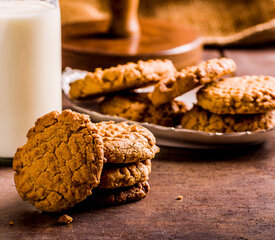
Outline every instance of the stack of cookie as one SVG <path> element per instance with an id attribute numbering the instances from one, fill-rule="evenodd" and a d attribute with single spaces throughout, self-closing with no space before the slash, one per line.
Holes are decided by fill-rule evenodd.
<path id="1" fill-rule="evenodd" d="M 198 101 L 196 106 L 182 118 L 182 128 L 212 132 L 219 132 L 223 133 L 249 131 L 257 131 L 269 129 L 275 127 L 275 99 L 275 77 L 259 76 L 247 76 L 227 78 L 209 84 L 200 89 L 197 93 L 197 97 Z"/>
<path id="2" fill-rule="evenodd" d="M 104 156 L 107 162 L 104 165 L 99 183 L 92 196 L 87 199 L 86 202 L 91 203 L 95 206 L 102 206 L 118 204 L 129 202 L 136 201 L 146 196 L 149 191 L 150 187 L 147 181 L 151 172 L 151 160 L 159 150 L 157 146 L 155 145 L 156 141 L 152 133 L 142 126 L 136 125 L 128 125 L 127 123 L 123 122 L 116 124 L 112 122 L 100 122 L 95 125 L 103 139 L 104 145 Z"/>
<path id="3" fill-rule="evenodd" d="M 125 203 L 138 200 L 146 196 L 149 190 L 148 177 L 151 170 L 151 160 L 159 150 L 153 135 L 149 130 L 138 125 L 129 125 L 125 123 L 116 124 L 112 122 L 93 124 L 87 115 L 66 110 L 61 113 L 55 111 L 45 115 L 37 120 L 34 127 L 30 129 L 27 135 L 28 140 L 26 144 L 18 149 L 14 157 L 13 166 L 15 173 L 14 179 L 17 190 L 23 200 L 27 200 L 40 210 L 50 212 L 58 212 L 68 209 L 81 202 L 91 195 L 86 201 L 93 207 Z"/>

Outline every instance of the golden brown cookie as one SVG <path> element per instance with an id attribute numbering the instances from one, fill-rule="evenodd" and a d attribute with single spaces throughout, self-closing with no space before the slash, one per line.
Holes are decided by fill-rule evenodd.
<path id="1" fill-rule="evenodd" d="M 23 200 L 27 200 L 40 210 L 50 212 L 55 212 L 65 210 L 73 206 L 77 203 L 83 200 L 92 193 L 92 189 L 98 185 L 103 167 L 103 142 L 96 129 L 90 121 L 89 117 L 85 115 L 73 112 L 69 110 L 65 110 L 61 114 L 56 111 L 47 114 L 37 120 L 34 127 L 30 129 L 27 135 L 27 143 L 23 146 L 18 148 L 13 161 L 13 168 L 15 172 L 14 178 L 16 187 L 19 194 Z"/>
<path id="2" fill-rule="evenodd" d="M 252 114 L 263 113 L 275 108 L 275 78 L 266 76 L 253 76 L 247 76 L 228 78 L 223 79 L 217 82 L 210 83 L 198 91 L 197 95 L 198 103 L 201 107 L 210 111 L 214 113 L 221 114 Z"/>
<path id="3" fill-rule="evenodd" d="M 109 96 L 105 98 L 106 99 L 101 102 L 100 106 L 102 113 L 110 115 L 115 116 L 123 117 L 129 120 L 141 122 L 146 122 L 166 126 L 175 126 L 180 124 L 180 120 L 183 115 L 188 109 L 187 105 L 181 101 L 174 100 L 170 102 L 157 107 L 151 103 L 148 97 L 148 93 L 124 93 L 124 94 Z"/>
<path id="4" fill-rule="evenodd" d="M 143 122 L 145 115 L 147 115 L 148 108 L 147 104 L 148 100 L 147 98 L 147 94 L 143 93 L 125 93 L 121 94 L 121 93 L 117 95 L 110 95 L 103 100 L 100 104 L 100 109 L 103 114 L 122 117 L 132 121 Z"/>
<path id="5" fill-rule="evenodd" d="M 108 189 L 117 188 L 131 186 L 135 184 L 140 182 L 144 182 L 148 180 L 150 172 L 151 172 L 151 160 L 147 160 L 143 162 L 142 162 L 127 164 L 105 164 L 102 172 L 101 177 L 100 183 L 97 188 L 101 188 Z M 107 166 L 110 165 L 112 166 Z M 121 166 L 116 166 L 119 165 Z"/>
<path id="6" fill-rule="evenodd" d="M 126 163 L 143 161 L 154 158 L 155 154 L 160 151 L 156 144 L 156 140 L 153 134 L 147 129 L 143 127 L 136 124 L 134 125 L 130 125 L 125 122 L 115 124 L 115 123 L 111 121 L 109 122 L 101 122 L 95 124 L 100 134 L 103 138 L 104 146 L 104 156 L 107 160 L 108 163 Z"/>
<path id="7" fill-rule="evenodd" d="M 123 188 L 109 189 L 102 189 L 98 188 L 94 189 L 94 191 L 93 195 L 89 197 L 82 203 L 81 204 L 82 206 L 97 207 L 101 207 L 110 206 L 128 203 L 140 200 L 146 196 L 150 190 L 150 187 L 148 182 L 141 182 L 143 183 L 138 183 L 132 186 L 127 187 Z"/>
<path id="8" fill-rule="evenodd" d="M 197 106 L 196 105 L 193 109 L 185 114 L 182 119 L 182 128 L 210 132 L 228 133 L 232 132 L 255 131 L 265 130 L 271 128 L 275 127 L 275 111 L 271 111 L 267 113 L 251 115 L 219 115 L 212 113 Z"/>
<path id="9" fill-rule="evenodd" d="M 155 60 L 141 61 L 141 60 L 136 63 L 128 63 L 124 65 L 120 65 L 106 69 L 96 69 L 96 71 L 92 73 L 88 73 L 84 79 L 80 79 L 70 84 L 70 97 L 74 99 L 81 98 L 88 96 L 98 95 L 103 95 L 107 93 L 114 92 L 127 89 L 133 89 L 142 87 L 150 85 L 159 81 L 164 73 L 169 72 L 175 72 L 176 70 L 173 64 L 170 60 L 164 59 L 166 60 Z"/>
<path id="10" fill-rule="evenodd" d="M 157 106 L 171 101 L 176 97 L 181 95 L 188 91 L 197 87 L 200 85 L 208 83 L 216 80 L 220 78 L 225 75 L 233 73 L 236 69 L 236 64 L 232 59 L 224 58 L 218 59 L 211 59 L 207 61 L 203 62 L 196 66 L 188 67 L 175 74 L 171 73 L 165 75 L 160 82 L 155 85 L 155 88 L 150 97 L 153 104 Z"/>

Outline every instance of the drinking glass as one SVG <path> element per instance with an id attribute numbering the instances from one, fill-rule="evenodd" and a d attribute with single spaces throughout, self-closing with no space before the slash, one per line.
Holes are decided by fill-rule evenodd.
<path id="1" fill-rule="evenodd" d="M 27 131 L 34 125 L 36 119 L 49 112 L 55 110 L 61 111 L 61 33 L 60 12 L 58 0 L 47 1 L 37 0 L 0 0 L 0 106 L 0 157 L 5 158 L 12 158 L 17 148 L 25 144 Z"/>

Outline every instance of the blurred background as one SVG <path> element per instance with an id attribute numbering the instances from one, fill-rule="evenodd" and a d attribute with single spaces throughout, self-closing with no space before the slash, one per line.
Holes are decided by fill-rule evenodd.
<path id="1" fill-rule="evenodd" d="M 139 9 L 139 17 L 151 17 L 190 26 L 203 36 L 203 42 L 208 45 L 252 45 L 274 42 L 275 38 L 275 0 L 149 0 L 140 0 Z M 62 24 L 72 23 L 85 21 L 109 19 L 110 15 L 110 4 L 108 0 L 60 0 L 62 19 Z"/>

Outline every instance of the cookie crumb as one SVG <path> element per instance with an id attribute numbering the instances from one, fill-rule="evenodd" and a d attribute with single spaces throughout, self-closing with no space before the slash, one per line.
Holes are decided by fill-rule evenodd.
<path id="1" fill-rule="evenodd" d="M 9 225 L 12 226 L 14 225 L 14 222 L 13 221 L 9 221 Z"/>
<path id="2" fill-rule="evenodd" d="M 68 224 L 72 222 L 73 220 L 73 218 L 68 215 L 65 214 L 63 215 L 60 217 L 59 216 L 58 223 L 63 224 Z"/>
<path id="3" fill-rule="evenodd" d="M 184 198 L 182 197 L 184 196 L 180 195 L 178 196 L 177 196 L 176 200 L 182 200 Z"/>

